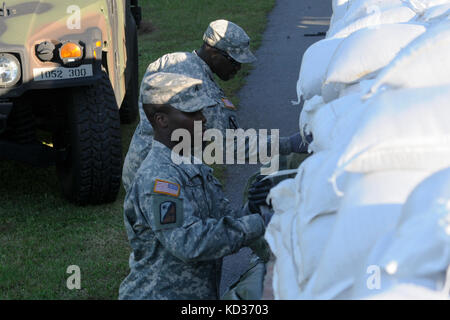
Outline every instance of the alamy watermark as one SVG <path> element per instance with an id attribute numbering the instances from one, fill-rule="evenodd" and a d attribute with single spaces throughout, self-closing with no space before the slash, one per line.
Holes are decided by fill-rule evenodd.
<path id="1" fill-rule="evenodd" d="M 381 289 L 381 279 L 382 269 L 380 266 L 376 265 L 369 265 L 366 271 L 369 275 L 366 282 L 366 285 L 369 290 L 377 290 Z M 398 269 L 398 262 L 394 260 L 395 261 L 391 261 L 383 267 L 383 272 L 387 273 L 386 274 L 391 276 L 397 273 Z"/>
<path id="2" fill-rule="evenodd" d="M 381 269 L 379 266 L 375 265 L 371 265 L 367 267 L 366 273 L 369 274 L 369 275 L 366 281 L 366 285 L 369 290 L 377 290 L 381 289 Z"/>
<path id="3" fill-rule="evenodd" d="M 66 23 L 68 30 L 72 30 L 76 29 L 77 30 L 81 29 L 81 10 L 79 6 L 75 5 L 70 5 L 66 10 L 67 13 L 70 14 L 69 18 L 68 18 Z"/>
<path id="4" fill-rule="evenodd" d="M 198 164 L 205 163 L 209 165 L 214 164 L 246 164 L 248 159 L 248 164 L 256 164 L 261 163 L 270 165 L 261 168 L 261 174 L 266 175 L 273 173 L 279 170 L 279 164 L 278 157 L 273 157 L 279 154 L 279 129 L 271 129 L 269 137 L 267 128 L 258 130 L 252 129 L 245 130 L 241 129 L 227 129 L 224 137 L 222 132 L 217 129 L 209 129 L 203 132 L 201 121 L 194 121 L 194 134 L 193 138 L 187 129 L 177 129 L 172 132 L 171 140 L 179 143 L 173 147 L 171 157 L 172 161 L 176 164 Z M 267 152 L 270 147 L 270 156 Z"/>
<path id="5" fill-rule="evenodd" d="M 68 274 L 72 274 L 67 278 L 66 285 L 69 290 L 77 289 L 81 289 L 81 271 L 79 266 L 75 265 L 71 265 L 67 267 L 66 272 Z"/>

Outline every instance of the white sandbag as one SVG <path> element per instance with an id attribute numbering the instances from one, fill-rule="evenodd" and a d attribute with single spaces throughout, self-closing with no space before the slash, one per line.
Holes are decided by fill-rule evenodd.
<path id="1" fill-rule="evenodd" d="M 291 240 L 292 236 L 292 227 L 296 212 L 295 204 L 297 195 L 294 179 L 286 179 L 271 190 L 269 197 L 271 200 L 275 212 L 266 230 L 265 237 L 272 251 L 276 257 L 274 268 L 273 281 L 273 285 L 274 295 L 276 299 L 291 299 L 299 294 L 299 289 L 295 281 L 291 280 L 297 278 L 297 273 L 294 262 L 292 252 L 296 249 L 293 245 Z"/>
<path id="2" fill-rule="evenodd" d="M 382 87 L 395 88 L 420 88 L 420 87 L 441 85 L 450 83 L 450 21 L 446 20 L 430 28 L 423 34 L 410 43 L 407 47 L 403 49 L 395 59 L 377 76 L 376 80 L 365 97 L 371 96 Z"/>
<path id="3" fill-rule="evenodd" d="M 324 85 L 322 87 L 321 92 L 324 103 L 328 103 L 343 96 L 351 94 L 359 94 L 360 97 L 364 96 L 366 93 L 374 83 L 374 79 L 361 79 L 359 82 L 351 84 L 341 83 L 335 83 Z"/>
<path id="4" fill-rule="evenodd" d="M 372 14 L 375 12 L 379 12 L 401 6 L 405 4 L 403 0 L 354 0 L 356 1 L 351 1 L 349 5 L 343 18 L 343 23 L 347 24 L 347 25 L 356 20 Z"/>
<path id="5" fill-rule="evenodd" d="M 343 92 L 347 91 L 348 88 L 353 85 L 349 84 L 339 83 L 333 83 L 333 85 L 323 85 L 321 89 L 321 93 L 324 103 L 328 103 L 340 97 Z"/>
<path id="6" fill-rule="evenodd" d="M 332 17 L 332 21 L 330 24 L 330 26 L 333 22 L 334 21 L 335 22 L 339 20 L 344 17 L 347 11 L 349 4 L 350 2 L 351 4 L 351 0 L 333 0 L 332 3 L 332 9 L 333 13 Z"/>
<path id="7" fill-rule="evenodd" d="M 300 289 L 295 280 L 297 277 L 296 265 L 293 259 L 291 246 L 287 247 L 282 235 L 286 234 L 291 235 L 290 228 L 292 224 L 292 220 L 295 216 L 295 211 L 285 212 L 285 215 L 275 215 L 272 219 L 266 230 L 265 237 L 271 249 L 275 256 L 275 260 L 273 272 L 273 281 L 272 285 L 275 299 L 293 299 L 299 295 Z"/>
<path id="8" fill-rule="evenodd" d="M 339 155 L 329 151 L 322 151 L 311 155 L 303 161 L 299 168 L 296 178 L 296 190 L 298 190 L 298 214 L 303 224 L 307 224 L 315 217 L 320 214 L 332 213 L 338 209 L 340 200 L 334 192 L 333 186 L 329 181 L 335 167 Z"/>
<path id="9" fill-rule="evenodd" d="M 326 149 L 329 144 L 329 139 L 331 135 L 331 131 L 337 119 L 337 117 L 333 111 L 331 105 L 325 105 L 321 96 L 315 96 L 311 99 L 306 101 L 300 114 L 300 131 L 303 136 L 311 134 L 313 135 L 313 141 L 309 146 L 309 151 L 317 152 Z M 310 147 L 312 143 L 313 148 Z"/>
<path id="10" fill-rule="evenodd" d="M 449 300 L 450 298 L 448 292 L 431 290 L 427 288 L 420 286 L 412 284 L 400 284 L 393 287 L 389 290 L 383 293 L 379 294 L 375 294 L 367 297 L 366 300 Z"/>
<path id="11" fill-rule="evenodd" d="M 321 93 L 322 82 L 324 81 L 328 65 L 337 47 L 343 39 L 323 39 L 310 46 L 305 52 L 303 56 L 297 84 L 297 93 L 298 101 L 293 104 L 299 104 L 302 96 L 305 100 L 311 99 L 313 96 L 322 94 Z"/>
<path id="12" fill-rule="evenodd" d="M 349 84 L 359 81 L 363 78 L 369 76 L 389 64 L 399 52 L 403 48 L 426 30 L 424 26 L 409 24 L 385 24 L 376 29 L 365 28 L 355 32 L 345 39 L 341 43 L 336 50 L 328 67 L 327 73 L 323 86 L 332 85 L 335 83 L 342 83 Z"/>
<path id="13" fill-rule="evenodd" d="M 266 230 L 265 237 L 271 249 L 275 256 L 275 261 L 273 275 L 273 289 L 275 299 L 293 299 L 299 295 L 300 289 L 295 280 L 298 276 L 292 252 L 297 248 L 292 246 L 291 235 L 292 224 L 296 214 L 295 209 L 281 214 L 276 214 L 272 217 L 271 221 Z"/>
<path id="14" fill-rule="evenodd" d="M 340 98 L 346 96 L 346 95 L 357 94 L 361 97 L 364 93 L 365 94 L 374 82 L 374 79 L 369 79 L 365 80 L 362 80 L 354 84 L 348 85 L 342 90 L 338 93 Z"/>
<path id="15" fill-rule="evenodd" d="M 447 17 L 450 15 L 450 3 L 445 3 L 447 4 L 443 4 L 436 6 L 430 8 L 430 9 L 426 10 L 422 17 L 421 18 L 422 21 L 429 22 L 439 19 Z"/>
<path id="16" fill-rule="evenodd" d="M 405 0 L 405 3 L 409 3 L 408 4 L 418 15 L 422 15 L 429 9 L 436 6 L 448 3 L 450 2 L 449 0 Z"/>
<path id="17" fill-rule="evenodd" d="M 337 22 L 330 24 L 330 27 L 327 33 L 327 36 L 330 37 L 340 30 L 341 30 L 348 26 L 355 21 L 366 17 L 374 14 L 374 13 L 379 15 L 381 11 L 395 8 L 399 6 L 406 5 L 400 0 L 357 0 L 349 2 L 344 16 Z"/>
<path id="18" fill-rule="evenodd" d="M 296 248 L 293 253 L 298 272 L 297 284 L 300 288 L 304 287 L 309 280 L 319 263 L 323 252 L 329 238 L 337 216 L 336 212 L 330 212 L 332 213 L 323 214 L 314 218 L 308 224 L 303 224 L 301 220 L 301 214 L 297 214 L 296 218 L 294 219 L 295 227 L 293 234 L 293 242 L 296 243 Z"/>
<path id="19" fill-rule="evenodd" d="M 450 3 L 450 0 L 421 0 L 426 2 L 424 3 L 427 3 L 429 8 L 435 6 L 444 4 L 449 3 Z"/>
<path id="20" fill-rule="evenodd" d="M 297 206 L 297 201 L 298 195 L 295 188 L 295 179 L 285 179 L 283 181 L 273 188 L 272 188 L 268 197 L 268 201 L 270 200 L 272 204 L 273 210 L 278 214 L 282 214 L 289 211 L 293 209 L 295 210 Z"/>
<path id="21" fill-rule="evenodd" d="M 347 184 L 347 189 L 339 210 L 337 214 L 337 219 L 322 255 L 318 267 L 302 292 L 300 298 L 311 299 L 341 299 L 350 298 L 351 290 L 356 276 L 364 265 L 367 255 L 374 244 L 384 233 L 396 225 L 402 206 L 410 191 L 429 173 L 425 172 L 414 172 L 406 171 L 390 171 L 373 173 L 353 177 Z"/>
<path id="22" fill-rule="evenodd" d="M 291 226 L 292 221 L 291 220 L 295 215 L 295 211 L 287 212 L 283 217 L 279 216 L 274 216 L 266 230 L 265 237 L 271 249 L 275 256 L 275 260 L 273 272 L 273 281 L 272 285 L 275 299 L 291 299 L 299 295 L 300 290 L 295 280 L 297 277 L 297 272 L 295 269 L 295 264 L 292 257 L 292 250 L 286 247 L 283 241 L 283 232 L 286 232 L 286 226 Z"/>
<path id="23" fill-rule="evenodd" d="M 427 9 L 436 6 L 448 3 L 450 2 L 449 0 L 416 0 L 414 1 L 418 1 L 423 4 L 423 6 Z"/>
<path id="24" fill-rule="evenodd" d="M 269 197 L 272 201 L 275 213 L 266 231 L 265 237 L 276 257 L 273 284 L 276 299 L 297 299 L 300 294 L 301 286 L 310 276 L 320 257 L 320 253 L 326 242 L 327 234 L 323 234 L 323 228 L 331 229 L 332 219 L 326 206 L 337 207 L 332 203 L 339 200 L 333 192 L 333 188 L 322 175 L 316 176 L 315 184 L 311 184 L 312 176 L 302 177 L 302 167 L 306 164 L 315 165 L 322 169 L 325 165 L 321 162 L 328 160 L 327 155 L 322 153 L 312 155 L 303 162 L 295 179 L 295 186 L 292 185 L 291 179 L 281 183 L 270 191 Z M 291 201 L 292 197 L 278 196 L 281 194 L 285 195 L 293 192 L 297 194 L 297 208 L 295 212 L 289 210 L 285 212 L 285 208 L 292 208 Z M 302 206 L 298 204 L 306 199 L 311 203 L 317 205 L 317 209 L 310 209 L 304 202 Z M 312 212 L 324 213 L 318 218 L 312 217 Z M 300 190 L 302 182 L 310 185 Z M 312 174 L 315 170 L 310 167 L 307 173 Z M 334 165 L 328 169 L 329 175 L 333 171 Z M 311 195 L 315 195 L 315 200 L 320 199 L 320 203 L 313 200 Z M 291 203 L 286 206 L 283 201 Z M 335 162 L 337 157 L 333 157 Z M 305 207 L 307 211 L 301 209 Z"/>
<path id="25" fill-rule="evenodd" d="M 363 103 L 360 98 L 361 93 L 367 86 L 362 82 L 355 87 L 352 92 L 324 105 L 321 98 L 308 100 L 303 109 L 300 115 L 300 127 L 302 132 L 313 135 L 313 140 L 309 146 L 309 150 L 316 153 L 322 151 L 331 150 L 342 151 L 342 145 L 345 145 L 350 139 L 358 126 L 360 117 L 364 114 L 367 103 Z"/>
<path id="26" fill-rule="evenodd" d="M 310 126 L 311 118 L 321 106 L 325 105 L 321 96 L 315 96 L 310 99 L 305 101 L 302 108 L 299 118 L 299 131 L 302 135 L 302 139 L 305 140 L 307 134 L 308 136 L 311 132 Z"/>
<path id="27" fill-rule="evenodd" d="M 419 184 L 410 195 L 404 205 L 398 224 L 387 237 L 380 239 L 368 258 L 366 264 L 377 265 L 381 268 L 378 293 L 383 291 L 398 283 L 409 283 L 418 284 L 432 290 L 441 290 L 444 285 L 446 275 L 446 271 L 450 264 L 450 167 L 432 175 Z M 364 285 L 364 279 L 360 279 L 354 289 L 354 297 L 360 297 L 371 293 Z"/>
<path id="28" fill-rule="evenodd" d="M 343 21 L 343 19 L 336 23 L 334 28 L 327 33 L 327 38 L 343 38 L 348 36 L 354 32 L 364 28 L 373 27 L 377 27 L 384 24 L 393 24 L 407 22 L 413 19 L 417 15 L 409 6 L 405 5 L 400 5 L 384 10 L 371 10 L 368 15 L 362 17 L 348 24 Z"/>
<path id="29" fill-rule="evenodd" d="M 342 198 L 336 194 L 333 183 L 330 180 L 335 169 L 337 160 L 340 154 L 330 151 L 323 151 L 312 155 L 303 162 L 299 168 L 296 178 L 296 188 L 298 191 L 298 201 L 297 214 L 299 215 L 301 224 L 306 225 L 315 218 L 320 215 L 332 213 L 339 209 Z M 362 174 L 346 173 L 340 175 L 336 183 L 341 190 L 345 190 L 348 181 L 351 176 L 358 176 Z"/>
<path id="30" fill-rule="evenodd" d="M 302 111 L 300 115 L 300 126 L 305 133 L 313 135 L 313 140 L 309 146 L 309 150 L 316 153 L 321 151 L 335 149 L 337 149 L 333 147 L 337 144 L 341 145 L 344 141 L 348 141 L 356 128 L 356 124 L 363 111 L 364 107 L 363 103 L 360 98 L 360 94 L 357 93 L 348 95 L 338 99 L 334 100 L 327 104 L 309 104 Z"/>
<path id="31" fill-rule="evenodd" d="M 369 101 L 354 133 L 352 138 L 344 150 L 338 164 L 337 175 L 344 170 L 354 172 L 369 172 L 393 169 L 438 169 L 450 166 L 450 127 L 447 122 L 450 117 L 450 86 L 441 86 L 428 88 L 392 90 L 381 93 Z"/>

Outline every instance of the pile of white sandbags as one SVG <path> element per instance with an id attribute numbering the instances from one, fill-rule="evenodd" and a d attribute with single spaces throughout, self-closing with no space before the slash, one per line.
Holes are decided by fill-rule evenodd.
<path id="1" fill-rule="evenodd" d="M 450 260 L 450 121 L 450 0 L 333 0 L 333 14 L 327 37 L 311 46 L 304 54 L 297 84 L 298 102 L 305 101 L 300 118 L 300 132 L 314 135 L 309 148 L 313 154 L 302 163 L 295 179 L 286 180 L 272 190 L 270 195 L 275 213 L 265 235 L 276 258 L 273 279 L 274 296 L 278 299 L 343 299 L 380 298 L 419 298 L 422 291 L 426 297 L 448 297 L 450 280 L 446 273 Z M 413 288 L 414 293 L 406 294 L 405 288 Z"/>

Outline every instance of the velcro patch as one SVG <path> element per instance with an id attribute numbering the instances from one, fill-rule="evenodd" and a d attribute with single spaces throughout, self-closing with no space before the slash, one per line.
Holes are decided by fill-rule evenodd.
<path id="1" fill-rule="evenodd" d="M 183 199 L 161 194 L 152 194 L 152 205 L 151 207 L 154 217 L 152 220 L 152 227 L 154 231 L 165 230 L 181 227 L 183 223 Z"/>
<path id="2" fill-rule="evenodd" d="M 163 224 L 167 224 L 176 223 L 176 203 L 173 201 L 165 201 L 160 204 L 160 223 Z"/>
<path id="3" fill-rule="evenodd" d="M 225 107 L 229 109 L 236 110 L 236 108 L 231 101 L 225 98 L 222 98 L 222 102 L 223 101 Z"/>
<path id="4" fill-rule="evenodd" d="M 155 182 L 153 191 L 156 193 L 174 196 L 174 197 L 178 197 L 180 193 L 180 185 L 176 183 L 171 182 L 159 179 L 156 179 Z"/>

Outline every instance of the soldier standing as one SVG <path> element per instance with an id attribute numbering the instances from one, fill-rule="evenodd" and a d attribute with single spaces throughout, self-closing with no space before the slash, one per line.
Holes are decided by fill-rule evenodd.
<path id="1" fill-rule="evenodd" d="M 148 66 L 145 76 L 159 72 L 177 73 L 202 80 L 204 89 L 209 97 L 214 101 L 214 105 L 204 108 L 203 113 L 207 120 L 207 127 L 221 130 L 225 137 L 225 129 L 238 129 L 239 125 L 236 116 L 236 108 L 225 96 L 223 91 L 214 80 L 213 74 L 226 81 L 234 77 L 241 67 L 241 63 L 253 63 L 256 59 L 250 49 L 250 39 L 244 30 L 234 23 L 224 20 L 217 20 L 210 23 L 203 36 L 204 43 L 200 49 L 193 52 L 181 52 L 166 54 Z M 140 102 L 140 122 L 136 129 L 129 147 L 124 163 L 122 178 L 126 192 L 130 187 L 135 175 L 142 162 L 149 152 L 153 135 L 153 128 L 147 120 Z M 299 133 L 289 137 L 281 137 L 279 143 L 279 150 L 281 155 L 287 155 L 293 152 L 307 151 L 304 147 Z"/>
<path id="2" fill-rule="evenodd" d="M 201 121 L 205 130 L 206 119 L 201 111 L 217 103 L 208 96 L 201 80 L 182 75 L 162 73 L 145 75 L 141 87 L 141 99 L 145 113 L 153 128 L 154 134 L 151 150 L 140 167 L 126 197 L 124 205 L 124 219 L 128 237 L 133 251 L 130 256 L 130 273 L 121 284 L 119 291 L 119 299 L 217 299 L 221 272 L 222 257 L 237 252 L 242 246 L 247 246 L 264 234 L 265 228 L 263 218 L 258 214 L 252 214 L 246 205 L 241 212 L 233 210 L 224 195 L 220 184 L 212 174 L 212 169 L 203 164 L 194 164 L 194 158 L 176 154 L 171 149 L 178 143 L 171 141 L 172 132 L 177 129 L 186 129 L 193 137 L 194 131 L 194 121 Z M 184 161 L 172 161 L 176 159 Z"/>

